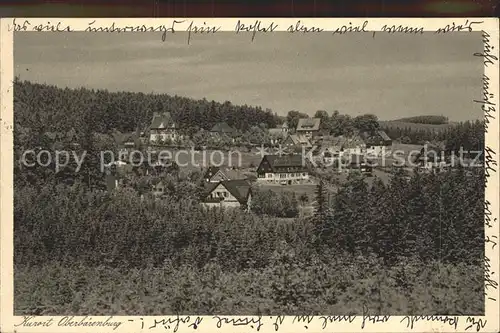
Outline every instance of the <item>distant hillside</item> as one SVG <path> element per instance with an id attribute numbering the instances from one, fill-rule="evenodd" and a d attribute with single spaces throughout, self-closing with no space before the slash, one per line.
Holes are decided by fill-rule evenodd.
<path id="1" fill-rule="evenodd" d="M 449 123 L 449 119 L 447 117 L 439 115 L 423 115 L 419 116 L 409 117 L 404 118 L 396 119 L 396 121 L 412 123 L 424 124 L 441 125 Z"/>
<path id="2" fill-rule="evenodd" d="M 381 128 L 398 128 L 402 129 L 407 128 L 413 130 L 423 130 L 442 131 L 453 126 L 455 123 L 437 124 L 432 124 L 418 123 L 401 120 L 392 120 L 390 121 L 379 121 Z"/>
<path id="3" fill-rule="evenodd" d="M 269 128 L 275 127 L 279 123 L 280 119 L 268 109 L 264 110 L 259 107 L 234 105 L 229 102 L 220 103 L 215 101 L 201 100 L 164 94 L 149 94 L 130 92 L 110 92 L 106 90 L 60 88 L 52 85 L 34 83 L 15 79 L 14 86 L 14 124 L 44 131 L 67 131 L 73 128 L 78 131 L 82 126 L 82 115 L 88 112 L 92 113 L 92 125 L 95 132 L 109 133 L 115 130 L 122 132 L 132 132 L 138 127 L 142 129 L 149 125 L 154 112 L 171 112 L 172 116 L 181 127 L 195 133 L 199 128 L 208 129 L 212 128 L 214 124 L 224 121 L 234 128 L 246 131 L 253 126 L 264 124 Z"/>

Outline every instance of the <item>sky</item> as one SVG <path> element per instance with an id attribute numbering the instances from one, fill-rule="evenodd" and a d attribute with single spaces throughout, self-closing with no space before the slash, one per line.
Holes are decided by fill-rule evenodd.
<path id="1" fill-rule="evenodd" d="M 473 53 L 482 51 L 481 33 L 457 33 L 441 35 L 426 32 L 422 35 L 391 35 L 380 32 L 373 37 L 371 33 L 343 35 L 332 35 L 328 33 L 306 34 L 289 34 L 285 32 L 258 34 L 252 43 L 250 35 L 224 32 L 208 35 L 195 35 L 187 44 L 187 33 L 170 34 L 164 43 L 161 39 L 161 33 L 86 33 L 82 32 L 60 33 L 23 32 L 14 34 L 14 58 L 15 74 L 24 80 L 73 88 L 83 87 L 121 91 L 165 93 L 198 99 L 204 98 L 221 102 L 230 101 L 234 104 L 244 104 L 268 108 L 282 116 L 292 109 L 312 115 L 318 110 L 335 111 L 353 116 L 372 113 L 385 120 L 428 114 L 443 115 L 455 122 L 483 117 L 480 105 L 472 101 L 481 98 L 483 66 L 481 57 L 474 57 Z"/>

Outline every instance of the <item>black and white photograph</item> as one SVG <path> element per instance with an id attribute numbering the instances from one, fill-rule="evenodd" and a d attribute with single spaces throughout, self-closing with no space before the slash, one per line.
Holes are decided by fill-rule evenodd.
<path id="1" fill-rule="evenodd" d="M 485 114 L 482 108 L 484 57 L 473 55 L 484 51 L 482 32 L 420 33 L 415 34 L 371 32 L 336 34 L 326 31 L 304 35 L 280 31 L 252 36 L 251 32 L 218 32 L 188 36 L 187 32 L 170 33 L 163 42 L 161 33 L 47 32 L 14 32 L 13 134 L 14 314 L 18 316 L 153 316 L 185 314 L 250 316 L 339 315 L 412 315 L 485 316 Z"/>

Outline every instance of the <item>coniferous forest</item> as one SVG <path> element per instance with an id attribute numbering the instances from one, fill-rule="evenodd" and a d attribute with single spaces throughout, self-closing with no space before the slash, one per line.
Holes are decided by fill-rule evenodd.
<path id="1" fill-rule="evenodd" d="M 361 175 L 352 173 L 334 194 L 328 191 L 328 178 L 319 182 L 314 195 L 315 211 L 312 216 L 299 216 L 294 209 L 304 199 L 294 195 L 277 197 L 282 208 L 278 211 L 268 203 L 274 198 L 271 192 L 256 191 L 256 211 L 204 209 L 198 205 L 204 170 L 173 169 L 164 179 L 166 186 L 164 200 L 139 199 L 145 191 L 144 179 L 134 179 L 131 185 L 111 193 L 97 189 L 93 184 L 102 180 L 95 160 L 89 159 L 79 174 L 72 174 L 70 170 L 56 173 L 50 168 L 25 169 L 14 164 L 14 213 L 15 315 L 84 315 L 88 314 L 151 315 L 184 313 L 209 314 L 359 314 L 365 304 L 373 314 L 419 314 L 477 315 L 484 312 L 484 204 L 485 168 L 457 168 L 438 173 L 423 174 L 416 171 L 408 175 L 399 170 L 393 170 L 388 183 L 376 178 L 369 182 Z M 216 121 L 224 121 L 238 129 L 246 130 L 255 125 L 276 126 L 280 120 L 270 110 L 163 95 L 63 89 L 50 86 L 16 81 L 14 93 L 14 137 L 15 157 L 19 157 L 24 149 L 50 147 L 41 133 L 48 131 L 66 132 L 77 127 L 83 148 L 91 151 L 100 149 L 92 133 L 126 132 L 147 126 L 154 112 L 168 110 L 181 122 L 192 125 L 192 131 L 212 126 Z M 478 122 L 451 129 L 446 146 L 484 146 L 484 132 Z"/>

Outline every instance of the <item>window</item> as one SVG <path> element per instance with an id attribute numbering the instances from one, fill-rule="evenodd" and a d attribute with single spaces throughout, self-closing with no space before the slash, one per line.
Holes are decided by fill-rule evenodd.
<path id="1" fill-rule="evenodd" d="M 224 192 L 224 197 L 228 198 L 226 197 L 228 197 L 228 193 L 226 192 Z"/>

